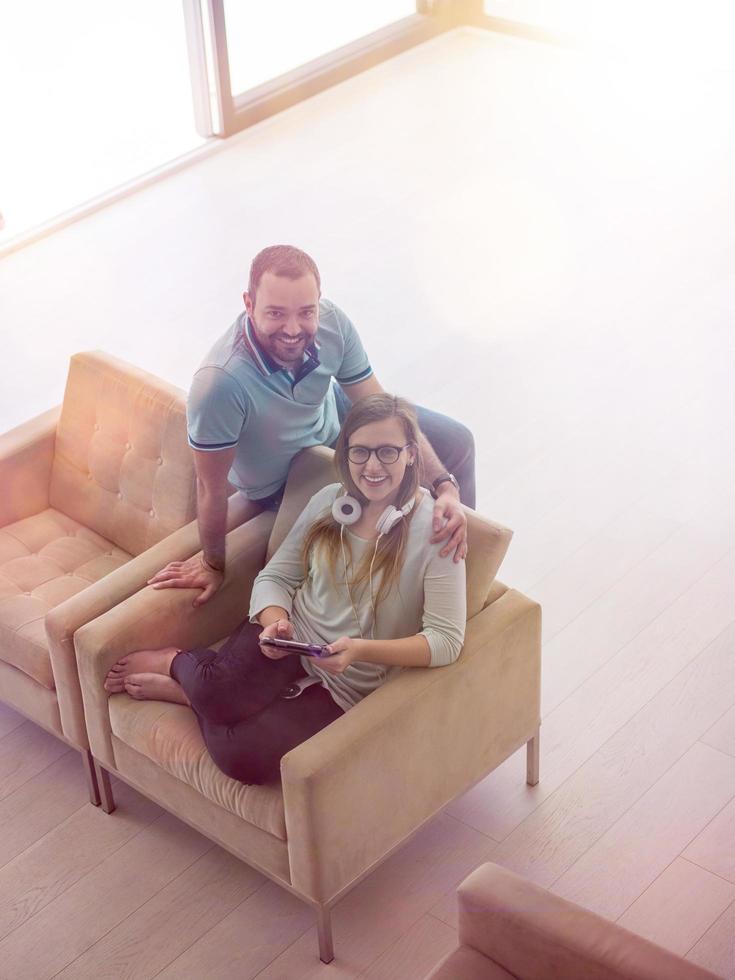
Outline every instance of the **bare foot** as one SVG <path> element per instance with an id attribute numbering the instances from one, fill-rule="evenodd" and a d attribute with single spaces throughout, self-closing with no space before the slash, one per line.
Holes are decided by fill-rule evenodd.
<path id="1" fill-rule="evenodd" d="M 110 670 L 104 682 L 104 689 L 110 694 L 123 692 L 125 689 L 125 677 L 121 674 L 114 674 Z"/>
<path id="2" fill-rule="evenodd" d="M 168 647 L 164 649 L 135 651 L 121 658 L 111 669 L 108 673 L 104 683 L 104 688 L 110 693 L 120 693 L 124 688 L 124 679 L 133 673 L 151 673 L 160 674 L 168 677 L 171 663 L 177 652 L 177 647 Z"/>
<path id="3" fill-rule="evenodd" d="M 173 678 L 157 673 L 139 673 L 128 675 L 124 681 L 124 690 L 132 697 L 139 700 L 155 700 L 190 705 L 189 701 L 180 685 Z"/>

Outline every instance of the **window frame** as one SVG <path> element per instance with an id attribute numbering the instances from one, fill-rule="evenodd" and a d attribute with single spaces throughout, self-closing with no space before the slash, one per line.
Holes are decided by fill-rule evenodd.
<path id="1" fill-rule="evenodd" d="M 416 0 L 416 12 L 314 59 L 245 92 L 233 94 L 230 75 L 224 0 L 183 0 L 196 126 L 200 136 L 226 138 L 262 120 L 461 24 L 476 23 L 484 17 L 482 0 Z"/>

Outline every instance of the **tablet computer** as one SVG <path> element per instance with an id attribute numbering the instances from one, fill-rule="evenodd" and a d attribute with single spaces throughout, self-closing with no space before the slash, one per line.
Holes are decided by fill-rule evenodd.
<path id="1" fill-rule="evenodd" d="M 293 640 L 288 640 L 270 637 L 261 637 L 258 642 L 263 645 L 273 646 L 286 653 L 316 657 L 325 657 L 330 655 L 325 646 L 300 642 Z"/>

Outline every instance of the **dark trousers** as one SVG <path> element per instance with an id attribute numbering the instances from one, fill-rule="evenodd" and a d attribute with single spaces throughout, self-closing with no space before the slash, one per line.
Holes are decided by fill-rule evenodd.
<path id="1" fill-rule="evenodd" d="M 476 497 L 475 472 L 475 451 L 473 435 L 466 426 L 444 415 L 419 406 L 415 406 L 419 426 L 448 472 L 455 476 L 459 484 L 461 502 L 474 510 Z M 340 424 L 342 423 L 352 404 L 338 383 L 334 387 Z"/>
<path id="2" fill-rule="evenodd" d="M 172 662 L 170 673 L 186 693 L 197 716 L 206 746 L 214 762 L 226 775 L 246 783 L 262 783 L 278 775 L 281 757 L 344 713 L 326 689 L 317 684 L 310 686 L 297 698 L 285 700 L 280 696 L 283 689 L 305 675 L 298 656 L 290 655 L 279 660 L 272 660 L 263 655 L 257 641 L 262 627 L 245 622 L 230 637 L 220 650 L 195 649 L 179 653 Z"/>

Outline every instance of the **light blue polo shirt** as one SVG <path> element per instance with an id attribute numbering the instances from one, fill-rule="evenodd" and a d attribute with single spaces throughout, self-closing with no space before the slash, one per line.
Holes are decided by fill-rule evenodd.
<path id="1" fill-rule="evenodd" d="M 318 328 L 312 344 L 306 349 L 303 362 L 295 372 L 280 367 L 258 344 L 246 313 L 242 314 L 212 348 L 195 374 L 188 397 L 187 410 L 189 444 L 198 451 L 215 451 L 238 447 L 228 480 L 249 498 L 255 500 L 268 497 L 284 485 L 293 456 L 304 447 L 333 444 L 339 432 L 338 414 L 331 382 L 334 377 L 343 387 L 361 381 L 372 375 L 372 369 L 355 327 L 344 313 L 329 300 L 320 301 Z"/>

